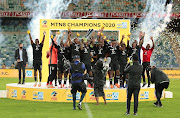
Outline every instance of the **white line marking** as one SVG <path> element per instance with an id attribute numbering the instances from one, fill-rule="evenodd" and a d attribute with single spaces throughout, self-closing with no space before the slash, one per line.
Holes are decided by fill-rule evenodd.
<path id="1" fill-rule="evenodd" d="M 93 118 L 91 111 L 87 103 L 85 102 L 84 101 L 84 105 L 88 115 L 88 118 Z"/>

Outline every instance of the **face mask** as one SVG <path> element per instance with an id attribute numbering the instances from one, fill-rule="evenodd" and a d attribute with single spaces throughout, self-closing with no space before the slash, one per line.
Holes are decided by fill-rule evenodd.
<path id="1" fill-rule="evenodd" d="M 21 50 L 23 47 L 20 47 Z"/>

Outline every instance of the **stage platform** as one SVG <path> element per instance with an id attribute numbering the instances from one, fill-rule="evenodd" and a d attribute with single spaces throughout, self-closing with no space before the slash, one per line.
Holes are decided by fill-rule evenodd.
<path id="1" fill-rule="evenodd" d="M 34 83 L 32 82 L 30 83 L 26 83 L 23 85 L 22 85 L 15 83 L 7 84 L 6 86 L 7 94 L 7 98 L 21 100 L 40 101 L 59 102 L 72 102 L 72 96 L 71 91 L 70 93 L 71 88 L 57 88 L 59 87 L 51 88 L 47 88 L 46 86 L 46 82 L 43 82 L 41 87 L 34 87 Z M 125 97 L 127 96 L 126 92 L 126 88 L 116 88 L 112 89 L 108 88 L 104 88 L 104 90 L 106 97 L 107 102 L 126 102 L 127 98 Z M 148 88 L 147 89 L 147 84 L 145 87 L 141 88 L 139 96 L 139 101 L 147 101 L 156 100 L 156 98 L 154 92 L 154 84 L 150 84 L 152 85 Z M 84 99 L 84 102 L 95 102 L 94 89 L 92 88 L 88 88 L 87 86 L 87 91 L 86 95 Z M 78 92 L 76 96 L 77 100 L 81 99 L 80 98 L 80 93 Z M 100 102 L 103 102 L 103 100 L 104 99 L 100 98 Z M 164 97 L 164 92 L 163 90 L 163 95 L 162 100 Z M 107 86 L 109 86 L 108 83 Z"/>

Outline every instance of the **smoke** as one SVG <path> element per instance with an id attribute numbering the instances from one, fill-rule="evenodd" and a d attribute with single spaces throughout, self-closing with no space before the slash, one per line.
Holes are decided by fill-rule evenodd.
<path id="1" fill-rule="evenodd" d="M 146 7 L 144 11 L 146 13 L 147 11 L 146 18 L 144 18 L 140 24 L 140 30 L 146 33 L 145 36 L 145 38 L 143 46 L 146 46 L 147 42 L 148 43 L 152 44 L 150 40 L 151 35 L 152 36 L 154 37 L 154 41 L 156 40 L 162 31 L 164 31 L 167 26 L 167 25 L 170 21 L 170 16 L 172 9 L 172 4 L 167 4 L 167 7 L 166 4 L 166 0 L 147 0 L 146 3 Z"/>
<path id="2" fill-rule="evenodd" d="M 2 32 L 1 26 L 2 20 L 0 18 L 0 44 L 2 44 L 2 42 L 3 42 L 5 38 Z M 0 56 L 0 65 L 2 62 L 1 57 L 1 53 Z M 1 46 L 0 45 L 0 47 L 1 47 Z"/>
<path id="3" fill-rule="evenodd" d="M 40 35 L 40 19 L 59 19 L 61 18 L 61 14 L 63 10 L 67 10 L 67 9 L 69 5 L 72 1 L 73 0 L 40 0 L 36 1 L 29 0 L 23 4 L 32 11 L 34 15 L 33 16 L 28 25 L 28 29 L 31 31 L 32 39 L 35 40 L 35 39 L 39 39 Z M 32 48 L 30 44 L 27 49 L 29 58 L 30 65 L 32 62 L 32 56 L 33 58 Z M 29 39 L 29 37 L 26 38 Z"/>
<path id="4" fill-rule="evenodd" d="M 1 25 L 2 21 L 0 18 L 0 43 L 4 41 L 5 38 L 3 34 L 2 33 Z"/>

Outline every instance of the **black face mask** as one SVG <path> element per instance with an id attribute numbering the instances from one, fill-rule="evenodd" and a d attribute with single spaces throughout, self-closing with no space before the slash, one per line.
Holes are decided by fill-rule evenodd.
<path id="1" fill-rule="evenodd" d="M 21 50 L 23 47 L 20 47 Z"/>

